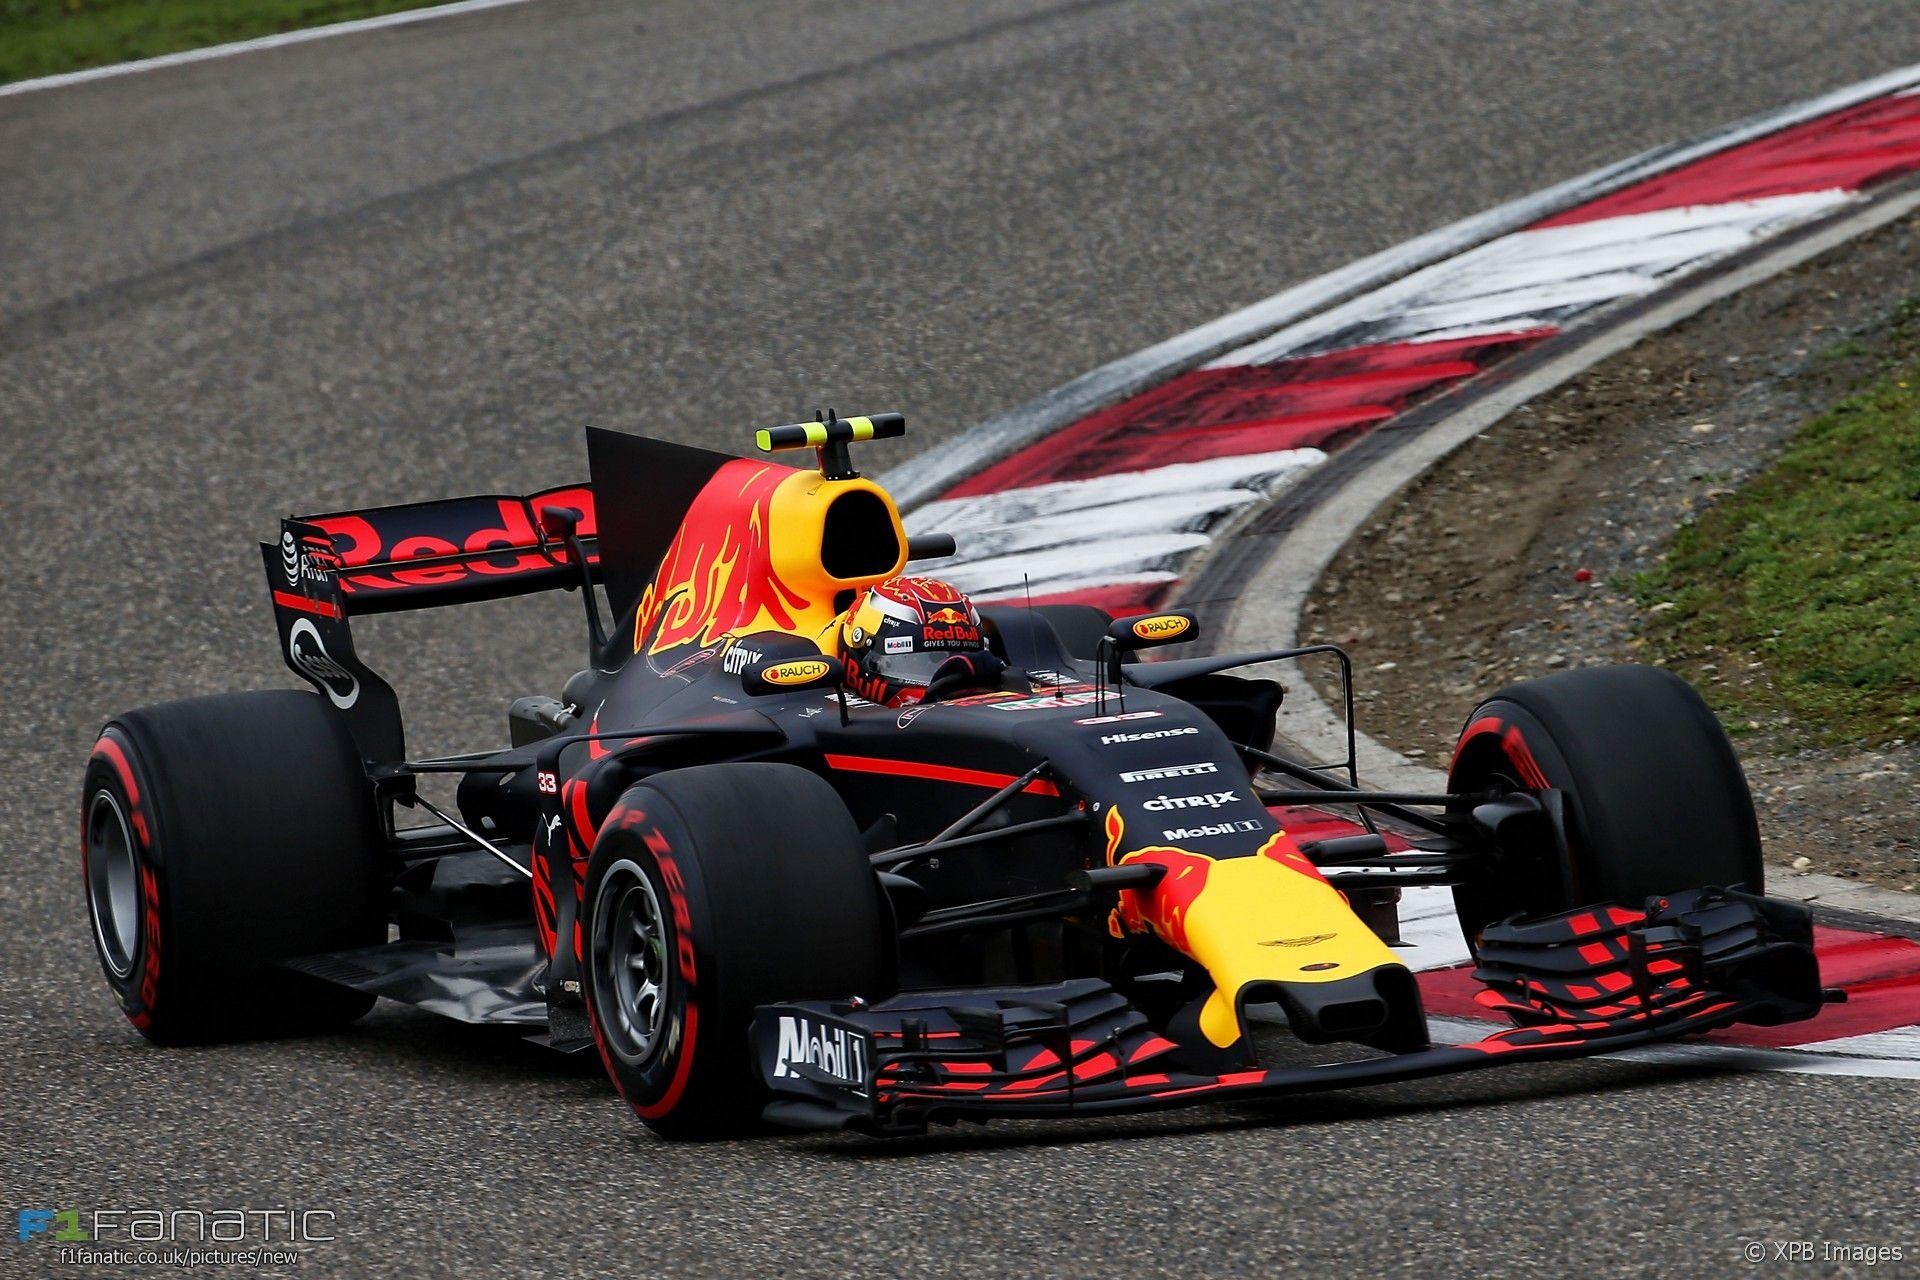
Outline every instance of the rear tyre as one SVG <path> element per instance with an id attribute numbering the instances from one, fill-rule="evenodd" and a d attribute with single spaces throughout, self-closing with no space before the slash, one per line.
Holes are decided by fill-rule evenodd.
<path id="1" fill-rule="evenodd" d="M 116 717 L 100 734 L 86 770 L 82 802 L 82 870 L 97 955 L 128 1019 L 150 1040 L 168 1045 L 337 1029 L 365 1014 L 375 998 L 277 968 L 280 959 L 378 944 L 386 938 L 386 881 L 381 871 L 374 795 L 356 750 L 339 716 L 316 695 L 292 691 L 261 691 L 192 699 L 145 708 Z"/>
<path id="2" fill-rule="evenodd" d="M 1463 930 L 1471 943 L 1485 925 L 1517 913 L 1547 916 L 1594 903 L 1615 902 L 1637 907 L 1648 897 L 1711 885 L 1764 890 L 1759 829 L 1746 780 L 1724 731 L 1697 692 L 1677 675 L 1644 665 L 1568 671 L 1508 687 L 1475 708 L 1456 747 L 1448 785 L 1454 791 L 1558 789 L 1563 795 L 1568 848 L 1560 849 L 1543 824 L 1530 824 L 1524 836 L 1508 841 L 1507 856 L 1454 891 Z"/>
<path id="3" fill-rule="evenodd" d="M 778 1001 L 889 995 L 892 978 L 891 932 L 877 879 L 847 808 L 825 781 L 795 765 L 729 762 L 670 771 L 631 786 L 601 825 L 587 874 L 584 979 L 588 1013 L 603 1062 L 622 1095 L 646 1125 L 667 1138 L 700 1140 L 754 1128 L 768 1097 L 749 1048 L 749 1028 L 757 1006 Z"/>

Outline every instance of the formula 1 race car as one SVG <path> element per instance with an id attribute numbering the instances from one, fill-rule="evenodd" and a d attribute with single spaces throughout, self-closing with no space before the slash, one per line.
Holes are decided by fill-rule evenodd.
<path id="1" fill-rule="evenodd" d="M 1729 743 L 1696 693 L 1672 675 L 1641 666 L 1570 671 L 1506 688 L 1470 714 L 1442 794 L 1361 791 L 1352 764 L 1298 761 L 1274 749 L 1280 685 L 1233 671 L 1311 655 L 1349 669 L 1334 647 L 1167 658 L 1198 635 L 1191 612 L 1112 618 L 1085 605 L 975 604 L 904 567 L 954 554 L 951 537 L 907 537 L 889 494 L 850 465 L 850 444 L 903 432 L 898 414 L 818 421 L 759 432 L 760 449 L 814 448 L 819 466 L 804 470 L 606 431 L 588 431 L 591 485 L 292 518 L 262 551 L 284 659 L 314 690 L 235 693 L 140 708 L 107 724 L 86 769 L 82 816 L 85 892 L 107 981 L 137 1029 L 161 1045 L 339 1029 L 385 996 L 472 1023 L 516 1025 L 560 1051 L 596 1050 L 623 1097 L 652 1129 L 675 1138 L 738 1131 L 759 1122 L 894 1134 L 961 1119 L 1132 1111 L 1391 1080 L 1615 1049 L 1746 1022 L 1808 1019 L 1823 1002 L 1806 909 L 1763 897 L 1759 839 L 1748 789 Z M 394 689 L 357 655 L 349 623 L 363 616 L 551 589 L 582 591 L 591 660 L 556 696 L 520 696 L 507 709 L 510 745 L 454 756 L 410 758 Z M 1434 1046 L 1413 975 L 1395 956 L 1397 895 L 1405 885 L 1451 885 L 1487 1005 L 1513 1024 L 1474 1044 Z M 1324 1061 L 1261 1066 L 1249 1027 L 1249 1006 L 1272 1007 Z"/>

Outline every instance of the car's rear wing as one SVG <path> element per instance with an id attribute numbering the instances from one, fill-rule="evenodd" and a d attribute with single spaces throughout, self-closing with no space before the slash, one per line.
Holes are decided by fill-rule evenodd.
<path id="1" fill-rule="evenodd" d="M 598 580 L 597 528 L 593 489 L 583 484 L 543 490 L 527 496 L 480 495 L 302 517 L 299 522 L 326 532 L 338 562 L 338 579 L 348 614 L 359 615 L 471 602 L 577 585 L 580 579 L 564 544 L 542 527 L 541 509 L 561 506 L 579 512 L 578 535 L 590 570 Z"/>
<path id="2" fill-rule="evenodd" d="M 343 713 L 364 756 L 372 763 L 404 759 L 404 739 L 397 699 L 390 685 L 357 657 L 348 623 L 351 616 L 473 602 L 580 584 L 581 577 L 563 534 L 548 530 L 542 510 L 563 507 L 579 515 L 572 527 L 590 576 L 600 577 L 594 495 L 589 485 L 546 489 L 527 496 L 482 495 L 285 519 L 278 542 L 261 546 L 282 652 L 289 666 Z"/>

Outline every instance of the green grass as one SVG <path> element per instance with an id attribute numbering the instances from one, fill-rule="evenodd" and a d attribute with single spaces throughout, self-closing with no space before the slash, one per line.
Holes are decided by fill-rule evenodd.
<path id="1" fill-rule="evenodd" d="M 0 0 L 0 83 L 60 73 L 220 43 L 420 7 L 440 0 Z"/>
<path id="2" fill-rule="evenodd" d="M 1663 565 L 1633 580 L 1643 607 L 1671 600 L 1675 607 L 1649 615 L 1645 633 L 1657 657 L 1695 677 L 1722 716 L 1737 727 L 1757 718 L 1788 722 L 1796 737 L 1819 742 L 1873 742 L 1920 737 L 1920 362 L 1896 369 L 1801 428 L 1775 464 L 1679 531 Z"/>

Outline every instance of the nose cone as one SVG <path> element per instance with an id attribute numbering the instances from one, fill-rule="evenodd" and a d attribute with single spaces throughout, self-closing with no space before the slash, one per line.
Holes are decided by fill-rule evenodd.
<path id="1" fill-rule="evenodd" d="M 1282 833 L 1250 856 L 1216 859 L 1169 849 L 1144 849 L 1122 860 L 1160 862 L 1169 869 L 1156 886 L 1123 895 L 1123 916 L 1150 929 L 1205 968 L 1216 988 L 1199 1013 L 1199 1031 L 1214 1047 L 1227 1048 L 1244 1037 L 1243 1008 L 1248 1000 L 1278 999 L 1302 1039 L 1314 1042 L 1367 1039 L 1384 1032 L 1402 1040 L 1416 1024 L 1424 1037 L 1417 992 L 1410 973 Z"/>

